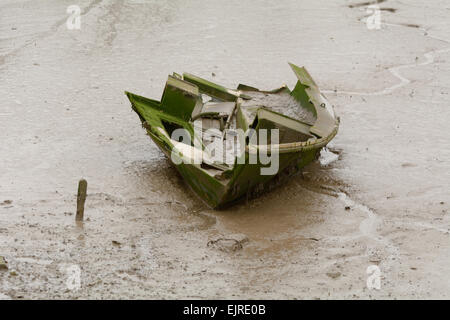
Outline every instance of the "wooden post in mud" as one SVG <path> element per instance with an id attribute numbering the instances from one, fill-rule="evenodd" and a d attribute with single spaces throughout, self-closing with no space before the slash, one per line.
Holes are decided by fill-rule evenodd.
<path id="1" fill-rule="evenodd" d="M 78 186 L 77 205 L 76 217 L 76 221 L 83 221 L 84 215 L 84 207 L 86 198 L 87 188 L 87 182 L 85 179 L 81 179 L 79 182 Z"/>

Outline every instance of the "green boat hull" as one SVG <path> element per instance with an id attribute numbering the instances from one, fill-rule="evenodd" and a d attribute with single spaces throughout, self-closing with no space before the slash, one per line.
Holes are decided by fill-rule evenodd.
<path id="1" fill-rule="evenodd" d="M 222 208 L 234 203 L 241 199 L 252 198 L 278 185 L 295 174 L 306 165 L 318 158 L 320 151 L 337 133 L 339 120 L 330 110 L 331 106 L 321 93 L 305 69 L 291 65 L 299 80 L 295 89 L 290 92 L 285 86 L 277 90 L 285 90 L 298 101 L 303 108 L 308 108 L 315 114 L 315 120 L 313 124 L 306 126 L 310 139 L 306 141 L 296 141 L 278 144 L 276 150 L 278 154 L 278 169 L 276 173 L 267 175 L 261 174 L 261 168 L 268 168 L 271 164 L 263 164 L 259 157 L 256 163 L 249 161 L 251 155 L 256 153 L 260 146 L 254 146 L 246 145 L 245 151 L 242 156 L 246 160 L 240 163 L 236 160 L 231 169 L 223 169 L 221 174 L 212 175 L 210 170 L 205 170 L 205 165 L 186 162 L 183 154 L 173 153 L 174 143 L 165 124 L 169 123 L 185 129 L 194 136 L 194 131 L 190 119 L 200 94 L 207 93 L 218 101 L 239 101 L 243 96 L 246 100 L 246 93 L 257 89 L 242 85 L 236 90 L 227 89 L 203 79 L 187 74 L 183 77 L 179 76 L 174 80 L 169 75 L 169 80 L 173 82 L 167 84 L 161 101 L 153 100 L 127 92 L 125 92 L 148 134 L 154 142 L 170 160 L 183 178 L 195 193 L 212 208 Z M 238 126 L 248 130 L 250 124 L 246 123 L 245 115 L 238 108 L 234 113 L 237 119 Z M 289 124 L 290 120 L 281 119 Z M 178 94 L 180 89 L 183 94 Z M 262 119 L 256 120 L 262 123 Z M 174 85 L 174 89 L 169 85 Z"/>

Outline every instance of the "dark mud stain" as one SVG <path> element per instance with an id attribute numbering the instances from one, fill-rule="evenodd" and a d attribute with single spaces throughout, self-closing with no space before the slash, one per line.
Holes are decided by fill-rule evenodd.
<path id="1" fill-rule="evenodd" d="M 420 25 L 414 24 L 400 24 L 403 26 L 413 28 L 420 28 Z"/>
<path id="2" fill-rule="evenodd" d="M 413 167 L 418 166 L 416 164 L 407 162 L 408 163 L 404 163 L 400 166 L 404 168 L 410 167 Z"/>
<path id="3" fill-rule="evenodd" d="M 365 6 L 369 6 L 370 5 L 382 3 L 388 1 L 386 0 L 377 0 L 375 1 L 369 1 L 360 3 L 356 3 L 348 5 L 349 8 L 356 8 Z"/>
<path id="4" fill-rule="evenodd" d="M 381 11 L 385 11 L 389 12 L 394 13 L 398 10 L 394 8 L 380 8 Z"/>

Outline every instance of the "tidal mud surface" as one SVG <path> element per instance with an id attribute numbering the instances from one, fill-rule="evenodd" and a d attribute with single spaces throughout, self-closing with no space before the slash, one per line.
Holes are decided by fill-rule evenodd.
<path id="1" fill-rule="evenodd" d="M 67 9 L 74 1 L 49 1 L 3 0 L 0 4 L 0 255 L 7 263 L 0 270 L 0 299 L 91 298 L 258 298 L 317 299 L 344 298 L 450 298 L 449 266 L 450 262 L 450 142 L 450 95 L 450 8 L 447 1 L 377 1 L 381 9 L 381 30 L 369 30 L 366 25 L 366 3 L 337 1 L 293 1 L 277 2 L 207 1 L 80 0 L 81 30 L 67 30 Z M 222 211 L 210 210 L 199 201 L 144 132 L 123 91 L 127 90 L 159 99 L 168 74 L 186 71 L 230 87 L 243 83 L 268 91 L 285 83 L 292 89 L 296 79 L 286 62 L 306 66 L 341 118 L 340 131 L 321 159 L 272 192 Z M 83 177 L 89 182 L 84 223 L 75 223 L 77 182 Z M 382 288 L 371 290 L 366 287 L 368 266 L 379 266 Z M 69 277 L 79 271 L 80 288 Z"/>

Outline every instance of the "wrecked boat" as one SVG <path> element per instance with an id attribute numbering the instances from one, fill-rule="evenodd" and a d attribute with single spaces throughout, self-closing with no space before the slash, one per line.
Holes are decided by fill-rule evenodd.
<path id="1" fill-rule="evenodd" d="M 320 151 L 337 134 L 339 123 L 332 106 L 323 95 L 305 68 L 290 64 L 298 80 L 295 87 L 291 92 L 286 85 L 271 91 L 263 91 L 250 86 L 241 84 L 235 89 L 229 89 L 188 73 L 169 75 L 161 101 L 150 99 L 129 92 L 125 92 L 148 134 L 155 143 L 168 157 L 191 188 L 212 208 L 220 208 L 231 204 L 243 198 L 255 197 L 261 193 L 272 188 L 297 172 L 320 155 Z"/>

